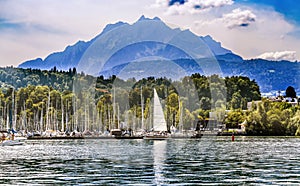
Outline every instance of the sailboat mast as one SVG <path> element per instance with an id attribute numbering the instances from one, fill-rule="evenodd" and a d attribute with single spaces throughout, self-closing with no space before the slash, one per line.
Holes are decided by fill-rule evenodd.
<path id="1" fill-rule="evenodd" d="M 43 130 L 43 104 L 42 106 L 40 118 L 40 132 L 44 131 Z"/>
<path id="2" fill-rule="evenodd" d="M 14 113 L 13 114 L 11 113 L 11 117 L 14 117 L 12 118 L 11 119 L 11 123 L 12 121 L 10 128 L 13 129 L 16 127 L 16 118 L 17 120 L 16 115 L 16 109 L 15 104 L 16 106 L 14 93 L 14 89 L 13 87 L 12 98 L 12 105 L 11 112 L 13 111 Z"/>
<path id="3" fill-rule="evenodd" d="M 87 129 L 87 99 L 85 99 L 85 103 L 84 114 L 85 119 L 84 124 L 84 131 L 88 130 Z"/>
<path id="4" fill-rule="evenodd" d="M 117 120 L 117 126 L 118 124 L 117 128 L 120 128 L 120 108 L 118 103 L 118 107 Z"/>
<path id="5" fill-rule="evenodd" d="M 103 111 L 103 106 L 101 106 L 99 111 L 100 113 L 99 112 L 100 116 L 99 115 L 100 119 L 99 126 L 99 131 L 104 132 L 103 121 L 103 115 L 102 111 L 103 113 L 102 109 Z"/>
<path id="6" fill-rule="evenodd" d="M 61 113 L 62 111 L 61 118 L 61 132 L 64 132 L 64 107 L 62 95 L 61 96 Z"/>
<path id="7" fill-rule="evenodd" d="M 76 92 L 75 88 L 75 84 L 73 81 L 73 93 L 74 95 L 72 96 L 73 114 L 73 126 L 74 130 L 77 130 L 78 128 L 78 122 L 77 107 L 77 102 L 75 94 Z"/>
<path id="8" fill-rule="evenodd" d="M 66 129 L 70 131 L 72 129 L 69 128 L 68 123 L 69 122 L 68 119 L 69 121 L 68 114 L 68 103 L 69 105 L 68 100 L 66 100 L 66 108 L 65 115 L 66 113 L 65 117 L 66 121 L 65 120 L 66 128 Z"/>
<path id="9" fill-rule="evenodd" d="M 25 101 L 23 104 L 23 109 L 24 109 L 23 113 L 22 122 L 22 126 L 25 131 L 27 131 L 27 119 L 26 114 L 27 116 Z"/>
<path id="10" fill-rule="evenodd" d="M 49 116 L 50 102 L 50 90 L 49 88 L 48 95 L 47 105 L 46 112 L 46 130 L 49 130 Z"/>
<path id="11" fill-rule="evenodd" d="M 180 131 L 183 131 L 183 107 L 181 101 L 180 103 L 180 98 L 178 95 L 178 101 L 179 107 L 178 111 L 179 109 L 179 126 L 178 127 Z"/>
<path id="12" fill-rule="evenodd" d="M 10 126 L 9 121 L 9 112 L 10 112 L 8 107 L 5 109 L 7 110 L 6 113 L 6 126 L 7 132 L 10 128 L 10 127 L 9 124 Z"/>
<path id="13" fill-rule="evenodd" d="M 113 127 L 115 124 L 115 118 L 116 114 L 115 101 L 115 86 L 113 86 Z"/>
<path id="14" fill-rule="evenodd" d="M 144 128 L 144 102 L 142 92 L 142 86 L 141 89 L 141 110 L 142 116 L 141 123 L 142 121 L 141 127 L 143 131 Z"/>

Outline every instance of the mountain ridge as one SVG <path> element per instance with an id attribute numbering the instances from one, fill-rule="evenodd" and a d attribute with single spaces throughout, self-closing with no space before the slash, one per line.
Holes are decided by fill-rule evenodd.
<path id="1" fill-rule="evenodd" d="M 269 92 L 281 90 L 285 90 L 289 86 L 294 86 L 298 93 L 300 90 L 298 80 L 300 76 L 297 71 L 300 67 L 300 63 L 295 62 L 283 61 L 276 62 L 267 60 L 259 59 L 244 60 L 241 56 L 235 54 L 230 50 L 222 47 L 221 43 L 216 41 L 210 36 L 198 36 L 188 30 L 181 30 L 178 28 L 173 29 L 169 27 L 162 21 L 156 17 L 152 19 L 141 16 L 135 23 L 131 24 L 123 22 L 117 22 L 113 24 L 109 24 L 95 37 L 88 41 L 79 41 L 73 45 L 67 46 L 63 51 L 51 53 L 44 60 L 40 58 L 26 61 L 19 65 L 19 68 L 29 68 L 34 69 L 49 70 L 55 67 L 59 70 L 67 71 L 71 68 L 76 68 L 81 61 L 87 51 L 94 45 L 99 45 L 98 41 L 104 38 L 106 43 L 100 43 L 99 50 L 103 47 L 105 48 L 114 47 L 113 43 L 121 42 L 129 37 L 139 37 L 144 34 L 148 35 L 155 39 L 160 37 L 163 38 L 172 35 L 178 40 L 179 45 L 186 40 L 190 43 L 194 43 L 193 39 L 199 38 L 199 42 L 203 43 L 207 46 L 202 46 L 202 49 L 208 48 L 209 51 L 204 52 L 200 55 L 209 55 L 218 62 L 224 76 L 237 76 L 242 75 L 257 80 L 262 92 Z M 106 59 L 110 63 L 104 63 L 102 71 L 99 71 L 99 76 L 102 73 L 108 75 L 112 75 L 112 73 L 118 73 L 132 61 L 135 61 L 141 58 L 147 61 L 149 56 L 160 56 L 165 59 L 155 58 L 154 60 L 167 61 L 163 59 L 173 60 L 178 65 L 179 65 L 189 73 L 200 72 L 199 67 L 195 67 L 195 60 L 199 58 L 190 58 L 190 50 L 194 50 L 195 46 L 187 47 L 186 51 L 176 48 L 172 42 L 168 43 L 162 42 L 142 41 L 144 42 L 129 43 L 127 46 L 117 50 Z M 151 29 L 154 33 L 145 33 Z M 154 37 L 153 34 L 162 34 Z M 159 33 L 162 29 L 165 33 Z M 132 36 L 127 32 L 133 32 Z M 116 37 L 111 33 L 117 33 Z M 94 69 L 94 66 L 89 67 Z M 110 38 L 111 36 L 116 38 Z"/>
<path id="2" fill-rule="evenodd" d="M 55 66 L 60 70 L 67 70 L 70 68 L 76 67 L 82 56 L 88 47 L 96 41 L 100 37 L 112 30 L 123 26 L 130 25 L 127 23 L 119 21 L 113 24 L 109 24 L 105 26 L 101 33 L 96 36 L 89 41 L 79 41 L 73 45 L 69 45 L 62 51 L 50 53 L 44 60 L 40 58 L 34 59 L 29 60 L 22 63 L 17 67 L 21 68 L 31 68 L 35 69 L 49 70 Z M 209 47 L 214 55 L 223 55 L 228 53 L 232 53 L 231 51 L 222 47 L 220 42 L 216 42 L 211 36 L 197 36 Z M 160 22 L 164 24 L 157 16 L 152 19 L 144 17 L 146 16 L 141 16 L 136 22 L 131 25 L 132 26 L 137 23 L 143 21 L 156 21 Z M 174 32 L 178 30 L 178 28 L 172 29 Z M 190 32 L 189 30 L 185 30 L 182 32 Z"/>

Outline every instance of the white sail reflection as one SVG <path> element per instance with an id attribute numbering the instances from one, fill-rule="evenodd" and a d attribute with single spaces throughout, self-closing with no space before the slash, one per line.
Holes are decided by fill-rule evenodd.
<path id="1" fill-rule="evenodd" d="M 154 184 L 157 185 L 161 185 L 163 184 L 165 179 L 164 174 L 164 162 L 166 159 L 166 149 L 167 141 L 165 140 L 159 140 L 157 141 L 153 141 L 153 147 L 154 169 Z"/>

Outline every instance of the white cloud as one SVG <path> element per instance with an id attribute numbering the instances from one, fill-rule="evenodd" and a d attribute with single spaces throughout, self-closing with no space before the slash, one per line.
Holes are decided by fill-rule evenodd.
<path id="1" fill-rule="evenodd" d="M 232 12 L 227 14 L 224 14 L 222 18 L 222 19 L 226 24 L 228 28 L 241 27 L 245 27 L 249 25 L 254 22 L 255 22 L 256 18 L 256 15 L 250 10 L 242 10 L 239 8 L 232 10 Z"/>
<path id="2" fill-rule="evenodd" d="M 234 3 L 233 0 L 194 0 L 190 2 L 195 6 L 199 5 L 201 9 L 211 8 L 224 6 L 227 5 L 232 5 Z"/>
<path id="3" fill-rule="evenodd" d="M 170 6 L 168 0 L 156 0 L 154 7 L 162 7 L 167 9 L 167 11 L 165 13 L 168 15 L 177 15 L 190 14 L 194 14 L 202 12 L 204 10 L 210 9 L 212 8 L 221 7 L 227 5 L 231 5 L 235 2 L 232 0 L 189 0 L 182 4 L 178 3 L 174 3 L 174 4 Z"/>
<path id="4" fill-rule="evenodd" d="M 300 38 L 290 34 L 294 32 L 298 27 L 285 19 L 283 15 L 275 11 L 271 8 L 258 6 L 242 6 L 237 3 L 236 4 L 218 10 L 218 15 L 215 14 L 217 10 L 208 12 L 210 16 L 201 14 L 197 19 L 193 19 L 194 27 L 190 28 L 196 33 L 200 35 L 210 35 L 216 40 L 221 42 L 224 47 L 229 49 L 235 53 L 241 56 L 245 59 L 252 59 L 267 51 L 296 51 L 296 58 L 299 62 L 300 56 Z M 249 26 L 244 29 L 233 29 L 228 27 L 228 23 L 225 22 L 222 15 L 226 14 L 237 8 L 251 11 L 256 17 L 255 22 L 251 22 Z"/>
<path id="5" fill-rule="evenodd" d="M 257 57 L 257 58 L 271 60 L 277 61 L 284 60 L 292 61 L 296 61 L 296 51 L 281 51 L 279 52 L 267 52 L 262 54 Z"/>
<path id="6" fill-rule="evenodd" d="M 169 3 L 169 1 L 167 0 L 157 0 L 154 2 L 156 3 L 151 6 L 155 7 L 168 7 Z"/>

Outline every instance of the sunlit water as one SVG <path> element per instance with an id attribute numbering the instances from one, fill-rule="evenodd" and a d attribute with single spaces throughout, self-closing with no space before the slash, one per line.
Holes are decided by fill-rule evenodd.
<path id="1" fill-rule="evenodd" d="M 286 138 L 276 137 L 272 138 L 252 137 L 236 137 L 236 142 L 231 142 L 231 137 L 205 137 L 201 139 L 173 139 L 162 141 L 140 140 L 95 140 L 27 141 L 24 146 L 0 147 L 0 184 L 27 184 L 43 185 L 47 184 L 54 185 L 60 184 L 79 185 L 201 185 L 300 185 L 300 138 Z"/>

